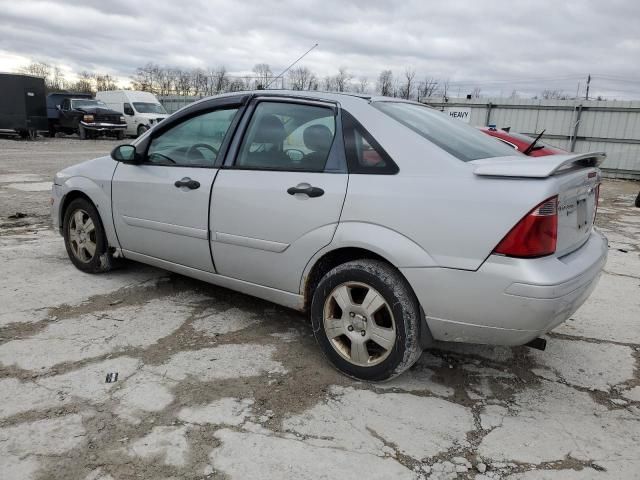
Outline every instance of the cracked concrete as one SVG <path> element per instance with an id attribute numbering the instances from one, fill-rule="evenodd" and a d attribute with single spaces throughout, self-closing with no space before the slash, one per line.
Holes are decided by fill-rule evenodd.
<path id="1" fill-rule="evenodd" d="M 48 228 L 47 192 L 39 190 L 62 165 L 110 151 L 114 142 L 50 139 L 40 142 L 0 141 L 0 264 L 4 273 L 0 277 L 0 478 L 39 480 L 227 479 L 296 479 L 361 478 L 493 480 L 640 479 L 640 210 L 630 207 L 639 185 L 631 182 L 604 181 L 598 223 L 610 238 L 610 261 L 594 294 L 572 319 L 549 334 L 547 351 L 439 343 L 403 376 L 382 385 L 352 381 L 329 367 L 316 346 L 306 316 L 236 293 L 131 262 L 106 275 L 83 275 L 69 263 L 60 237 Z M 24 219 L 7 219 L 15 211 L 28 212 Z M 118 381 L 106 384 L 106 374 L 118 372 Z"/>

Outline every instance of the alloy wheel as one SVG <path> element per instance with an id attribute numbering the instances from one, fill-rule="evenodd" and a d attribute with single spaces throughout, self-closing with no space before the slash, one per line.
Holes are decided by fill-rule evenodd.
<path id="1" fill-rule="evenodd" d="M 366 284 L 358 282 L 347 282 L 337 286 L 326 298 L 323 311 L 323 320 L 324 330 L 329 342 L 339 355 L 352 364 L 366 367 L 376 365 L 385 360 L 392 351 L 396 340 L 396 327 L 394 318 L 391 308 L 382 295 L 372 287 Z"/>
<path id="2" fill-rule="evenodd" d="M 81 209 L 74 211 L 69 220 L 68 234 L 69 236 L 69 245 L 74 256 L 83 263 L 89 263 L 93 258 L 96 251 L 96 230 L 93 221 L 87 212 Z"/>

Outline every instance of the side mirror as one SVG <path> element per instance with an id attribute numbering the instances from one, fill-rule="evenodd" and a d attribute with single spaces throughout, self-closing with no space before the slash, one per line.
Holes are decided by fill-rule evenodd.
<path id="1" fill-rule="evenodd" d="M 135 164 L 139 163 L 137 158 L 135 146 L 127 144 L 123 144 L 125 145 L 120 145 L 114 148 L 111 153 L 111 158 L 117 161 L 128 164 Z"/>

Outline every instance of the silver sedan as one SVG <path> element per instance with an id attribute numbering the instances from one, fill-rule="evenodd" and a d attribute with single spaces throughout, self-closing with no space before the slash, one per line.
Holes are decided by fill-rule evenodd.
<path id="1" fill-rule="evenodd" d="M 54 180 L 52 220 L 63 236 L 70 259 L 83 272 L 107 272 L 121 256 L 309 312 L 317 341 L 330 362 L 347 375 L 368 380 L 386 380 L 408 369 L 435 340 L 510 345 L 544 345 L 539 337 L 567 319 L 590 295 L 606 260 L 607 240 L 594 229 L 603 153 L 560 155 L 530 159 L 478 131 L 421 104 L 396 99 L 311 92 L 259 91 L 229 94 L 205 99 L 180 110 L 130 144 L 116 147 L 110 156 L 87 161 L 59 172 Z"/>

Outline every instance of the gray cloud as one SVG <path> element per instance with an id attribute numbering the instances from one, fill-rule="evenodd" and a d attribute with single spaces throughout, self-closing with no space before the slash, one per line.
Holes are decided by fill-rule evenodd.
<path id="1" fill-rule="evenodd" d="M 486 94 L 509 93 L 514 89 L 529 94 L 546 88 L 575 92 L 579 80 L 583 85 L 588 72 L 593 74 L 592 94 L 623 98 L 640 98 L 640 37 L 637 32 L 640 3 L 629 0 L 590 0 L 521 2 L 460 0 L 447 2 L 360 0 L 348 2 L 333 0 L 190 1 L 160 0 L 149 2 L 86 0 L 30 1 L 0 0 L 0 51 L 44 61 L 68 65 L 74 70 L 99 70 L 127 78 L 140 66 L 148 62 L 186 67 L 226 66 L 231 72 L 248 73 L 255 63 L 269 63 L 277 72 L 316 42 L 321 45 L 303 62 L 320 76 L 332 74 L 343 65 L 356 77 L 367 76 L 372 85 L 381 69 L 389 68 L 399 75 L 407 68 L 415 69 L 419 77 L 432 76 L 450 80 L 453 93 L 470 91 L 476 85 Z"/>

